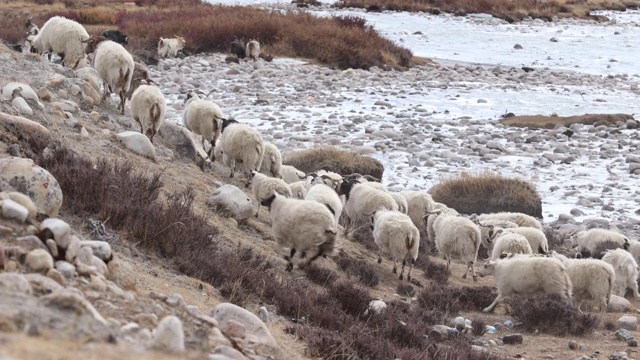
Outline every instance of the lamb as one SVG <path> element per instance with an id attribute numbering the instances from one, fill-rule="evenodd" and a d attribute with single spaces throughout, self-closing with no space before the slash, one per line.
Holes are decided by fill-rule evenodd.
<path id="1" fill-rule="evenodd" d="M 183 122 L 186 128 L 193 133 L 202 136 L 202 141 L 203 149 L 205 149 L 205 142 L 210 142 L 210 148 L 208 152 L 208 157 L 214 162 L 216 157 L 214 150 L 216 145 L 216 141 L 220 136 L 222 128 L 222 121 L 225 117 L 219 106 L 213 102 L 202 99 L 194 92 L 190 91 L 187 95 L 187 104 L 183 114 Z M 219 148 L 222 149 L 222 143 Z"/>
<path id="2" fill-rule="evenodd" d="M 402 267 L 399 279 L 402 280 L 407 259 L 410 263 L 407 277 L 407 281 L 411 281 L 411 271 L 418 255 L 420 239 L 419 231 L 408 216 L 398 211 L 384 210 L 379 210 L 374 213 L 372 220 L 373 235 L 375 243 L 379 246 L 381 251 L 378 258 L 378 263 L 382 263 L 382 251 L 390 254 L 394 262 L 392 273 L 397 273 L 397 260 L 402 258 Z"/>
<path id="3" fill-rule="evenodd" d="M 389 194 L 393 197 L 395 201 L 398 206 L 399 211 L 404 214 L 407 214 L 408 210 L 408 204 L 406 198 L 401 194 L 397 192 L 389 192 Z"/>
<path id="4" fill-rule="evenodd" d="M 106 39 L 111 40 L 118 43 L 122 45 L 124 45 L 128 44 L 128 36 L 124 34 L 118 30 L 106 30 L 102 32 L 101 36 L 105 37 Z"/>
<path id="5" fill-rule="evenodd" d="M 628 287 L 632 290 L 634 298 L 639 298 L 640 294 L 638 291 L 637 277 L 638 279 L 638 266 L 636 261 L 630 253 L 623 249 L 615 249 L 606 251 L 602 259 L 602 261 L 606 262 L 612 265 L 615 273 L 614 293 L 619 296 L 624 296 Z"/>
<path id="6" fill-rule="evenodd" d="M 164 38 L 160 37 L 158 44 L 158 51 L 157 49 L 158 56 L 163 58 L 170 57 L 176 57 L 179 51 L 183 50 L 186 43 L 185 37 L 177 36 L 174 38 Z"/>
<path id="7" fill-rule="evenodd" d="M 231 43 L 230 48 L 230 52 L 235 55 L 240 59 L 244 59 L 246 56 L 246 48 L 243 40 L 241 39 L 236 39 Z"/>
<path id="8" fill-rule="evenodd" d="M 510 221 L 517 224 L 522 227 L 533 227 L 543 231 L 542 225 L 539 220 L 531 216 L 522 213 L 506 212 L 502 212 L 500 213 L 482 214 L 477 216 L 477 220 L 484 223 L 484 221 L 489 220 L 505 220 Z"/>
<path id="9" fill-rule="evenodd" d="M 481 240 L 481 233 L 479 227 L 469 219 L 455 215 L 440 214 L 441 209 L 432 214 L 427 215 L 427 219 L 433 215 L 437 216 L 433 223 L 433 227 L 435 234 L 435 242 L 438 252 L 443 255 L 447 261 L 447 270 L 449 269 L 452 257 L 459 258 L 468 265 L 467 270 L 462 278 L 466 279 L 469 272 L 471 272 L 474 281 L 478 281 L 474 264 L 477 260 L 477 256 Z"/>
<path id="10" fill-rule="evenodd" d="M 248 197 L 245 194 L 242 190 L 235 186 L 230 184 L 225 184 L 214 191 L 207 201 L 207 204 L 214 207 L 220 207 L 224 210 L 228 211 L 235 219 L 239 221 L 244 220 L 252 216 L 254 211 L 253 201 Z"/>
<path id="11" fill-rule="evenodd" d="M 362 222 L 367 220 L 367 217 L 374 213 L 375 211 L 384 209 L 397 211 L 398 207 L 393 197 L 386 191 L 376 189 L 366 185 L 355 182 L 343 182 L 339 188 L 338 195 L 345 195 L 345 203 L 343 210 L 350 220 L 347 224 L 345 231 L 348 231 L 350 222 Z"/>
<path id="12" fill-rule="evenodd" d="M 489 312 L 493 310 L 497 303 L 506 297 L 516 294 L 528 295 L 538 293 L 556 293 L 562 297 L 567 302 L 571 301 L 572 295 L 572 284 L 566 269 L 560 260 L 554 258 L 540 257 L 532 257 L 524 255 L 512 255 L 512 256 L 494 261 L 487 261 L 479 273 L 480 276 L 495 275 L 498 294 L 494 302 L 484 309 L 483 312 Z"/>
<path id="13" fill-rule="evenodd" d="M 132 117 L 140 124 L 142 133 L 149 137 L 150 141 L 153 142 L 153 138 L 158 131 L 163 126 L 166 107 L 166 101 L 163 94 L 158 87 L 150 85 L 141 85 L 133 94 L 130 107 Z"/>
<path id="14" fill-rule="evenodd" d="M 265 150 L 262 163 L 260 170 L 263 174 L 271 175 L 271 176 L 280 178 L 281 174 L 282 160 L 282 156 L 277 146 L 269 142 L 265 142 Z"/>
<path id="15" fill-rule="evenodd" d="M 304 180 L 306 177 L 305 173 L 299 170 L 292 166 L 288 165 L 282 165 L 281 168 L 281 177 L 285 182 L 290 183 L 296 182 L 302 180 Z"/>
<path id="16" fill-rule="evenodd" d="M 248 124 L 243 124 L 231 119 L 225 119 L 222 121 L 221 134 L 221 150 L 223 154 L 223 161 L 231 170 L 230 177 L 234 177 L 234 174 L 236 161 L 242 162 L 244 169 L 247 178 L 251 177 L 251 172 L 255 170 L 257 172 L 261 167 L 265 151 L 265 145 L 260 133 Z"/>
<path id="17" fill-rule="evenodd" d="M 573 235 L 569 238 L 573 247 L 577 247 L 579 251 L 587 251 L 594 257 L 600 257 L 601 254 L 596 254 L 599 245 L 608 241 L 616 243 L 621 247 L 629 246 L 629 239 L 622 234 L 614 231 L 597 228 L 596 228 L 580 232 Z"/>
<path id="18" fill-rule="evenodd" d="M 326 206 L 316 201 L 293 199 L 289 199 L 277 193 L 272 193 L 272 195 L 261 202 L 265 206 L 269 207 L 272 220 L 272 230 L 277 243 L 281 246 L 291 248 L 290 255 L 284 258 L 288 261 L 286 271 L 293 271 L 293 258 L 297 251 L 301 251 L 300 258 L 304 258 L 308 252 L 316 252 L 306 263 L 311 263 L 320 256 L 333 255 L 336 245 L 336 239 L 337 231 L 334 216 Z"/>
<path id="19" fill-rule="evenodd" d="M 306 194 L 305 199 L 319 202 L 327 206 L 334 216 L 336 228 L 338 225 L 339 219 L 341 215 L 343 210 L 343 206 L 342 202 L 337 194 L 334 189 L 322 183 L 318 183 L 310 187 Z"/>
<path id="20" fill-rule="evenodd" d="M 85 44 L 90 37 L 85 28 L 77 22 L 61 16 L 55 16 L 48 19 L 32 41 L 31 45 L 38 53 L 49 52 L 49 60 L 51 60 L 51 54 L 56 53 L 61 56 L 62 60 L 64 66 L 75 69 L 85 53 Z"/>
<path id="21" fill-rule="evenodd" d="M 105 40 L 102 36 L 88 40 L 87 51 L 95 49 L 95 56 L 93 61 L 93 65 L 104 82 L 105 88 L 103 95 L 103 101 L 113 92 L 117 93 L 120 98 L 119 108 L 123 116 L 125 111 L 126 94 L 129 90 L 135 66 L 133 58 L 129 52 L 121 45 L 110 40 Z"/>
<path id="22" fill-rule="evenodd" d="M 290 186 L 292 193 L 292 197 L 295 198 L 299 199 L 303 199 L 306 197 L 307 193 L 307 181 L 299 181 L 293 183 L 287 184 Z"/>
<path id="23" fill-rule="evenodd" d="M 260 55 L 260 45 L 258 41 L 252 39 L 247 43 L 245 52 L 248 57 L 253 60 L 256 61 Z"/>
<path id="24" fill-rule="evenodd" d="M 407 214 L 411 219 L 414 224 L 419 230 L 422 237 L 427 237 L 427 232 L 426 223 L 424 220 L 425 215 L 429 212 L 433 210 L 433 204 L 435 203 L 430 194 L 425 191 L 404 191 L 399 193 L 404 196 L 407 202 Z"/>
<path id="25" fill-rule="evenodd" d="M 531 247 L 525 236 L 500 229 L 495 232 L 493 242 L 494 244 L 491 256 L 491 260 L 497 260 L 503 253 L 522 254 L 534 254 Z"/>
<path id="26" fill-rule="evenodd" d="M 606 312 L 611 298 L 615 277 L 614 269 L 610 264 L 601 260 L 593 259 L 570 259 L 552 250 L 549 256 L 560 260 L 566 268 L 573 287 L 573 296 L 574 304 L 580 312 L 581 305 L 585 301 L 599 301 L 599 308 L 602 313 Z"/>
<path id="27" fill-rule="evenodd" d="M 251 171 L 251 176 L 246 184 L 246 187 L 251 186 L 253 194 L 257 202 L 257 209 L 255 215 L 257 218 L 258 216 L 260 205 L 262 201 L 269 198 L 273 193 L 277 193 L 283 196 L 290 198 L 292 197 L 292 192 L 290 186 L 281 179 L 269 177 L 257 171 Z"/>

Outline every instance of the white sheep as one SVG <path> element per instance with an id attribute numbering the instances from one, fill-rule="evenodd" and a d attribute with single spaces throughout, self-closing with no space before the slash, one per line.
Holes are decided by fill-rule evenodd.
<path id="1" fill-rule="evenodd" d="M 423 238 L 426 238 L 428 234 L 424 218 L 427 213 L 433 210 L 434 201 L 429 193 L 425 191 L 403 191 L 399 193 L 404 196 L 407 202 L 407 214 L 411 219 L 414 224 L 419 230 Z"/>
<path id="2" fill-rule="evenodd" d="M 435 243 L 438 251 L 447 261 L 447 270 L 449 269 L 452 258 L 460 258 L 467 266 L 467 270 L 462 278 L 466 279 L 469 272 L 471 272 L 474 281 L 477 281 L 476 269 L 474 265 L 477 260 L 477 256 L 481 240 L 481 233 L 479 227 L 469 219 L 455 215 L 439 214 L 443 210 L 439 210 L 434 214 L 428 214 L 427 217 L 436 216 L 433 222 L 433 227 L 435 234 Z"/>
<path id="3" fill-rule="evenodd" d="M 335 220 L 336 227 L 338 226 L 338 222 L 343 210 L 343 205 L 338 195 L 333 188 L 322 183 L 318 183 L 310 187 L 306 194 L 305 199 L 319 202 L 327 206 L 334 216 Z"/>
<path id="4" fill-rule="evenodd" d="M 522 254 L 533 254 L 532 249 L 526 237 L 522 235 L 502 230 L 504 229 L 498 229 L 494 235 L 493 242 L 494 246 L 491 255 L 491 260 L 497 260 L 503 253 Z"/>
<path id="5" fill-rule="evenodd" d="M 255 170 L 257 172 L 261 167 L 265 150 L 265 145 L 262 137 L 259 132 L 249 125 L 241 123 L 231 119 L 225 119 L 222 121 L 221 134 L 221 150 L 223 154 L 223 161 L 231 170 L 230 177 L 234 177 L 236 162 L 242 162 L 245 174 L 247 178 L 251 177 L 251 172 Z"/>
<path id="6" fill-rule="evenodd" d="M 170 57 L 176 57 L 179 51 L 184 49 L 186 42 L 185 38 L 180 36 L 176 36 L 175 38 L 164 38 L 160 37 L 158 44 L 158 48 L 157 50 L 158 56 L 163 58 Z"/>
<path id="7" fill-rule="evenodd" d="M 573 298 L 574 304 L 580 312 L 581 305 L 585 301 L 599 301 L 599 308 L 602 313 L 606 312 L 610 301 L 615 280 L 615 273 L 613 267 L 608 263 L 601 260 L 593 259 L 570 259 L 565 256 L 554 251 L 551 251 L 549 256 L 560 260 L 566 268 L 573 287 Z"/>
<path id="8" fill-rule="evenodd" d="M 574 234 L 570 237 L 570 241 L 573 247 L 577 247 L 579 251 L 588 251 L 593 256 L 600 256 L 600 254 L 596 254 L 599 245 L 605 242 L 612 242 L 617 244 L 621 247 L 629 246 L 629 240 L 624 234 L 609 230 L 597 228 L 594 228 L 589 230 L 584 231 Z"/>
<path id="9" fill-rule="evenodd" d="M 349 219 L 346 224 L 345 229 L 348 232 L 351 222 L 358 223 L 366 221 L 375 211 L 384 209 L 397 211 L 398 207 L 393 197 L 388 192 L 355 182 L 343 182 L 339 187 L 338 195 L 344 195 L 346 200 L 344 205 L 343 210 Z"/>
<path id="10" fill-rule="evenodd" d="M 140 85 L 133 94 L 131 99 L 130 108 L 132 117 L 140 124 L 142 133 L 148 136 L 151 142 L 153 142 L 153 138 L 162 126 L 164 122 L 164 118 L 166 109 L 166 101 L 164 96 L 158 87 L 151 85 Z"/>
<path id="11" fill-rule="evenodd" d="M 318 184 L 324 184 L 332 188 L 333 188 L 336 192 L 343 180 L 343 177 L 339 174 L 332 172 L 324 170 L 320 170 L 306 174 L 307 185 L 307 189 L 313 185 Z"/>
<path id="12" fill-rule="evenodd" d="M 517 224 L 522 227 L 526 226 L 529 227 L 533 227 L 543 231 L 543 228 L 541 222 L 532 216 L 521 213 L 513 212 L 501 212 L 499 213 L 482 214 L 477 216 L 477 220 L 481 222 L 488 220 L 505 220 L 513 222 Z"/>
<path id="13" fill-rule="evenodd" d="M 187 94 L 187 104 L 183 114 L 183 123 L 188 130 L 195 134 L 202 136 L 203 151 L 204 150 L 206 141 L 210 143 L 210 148 L 208 152 L 208 157 L 214 162 L 216 158 L 214 151 L 216 145 L 216 141 L 220 136 L 222 128 L 222 122 L 225 116 L 220 107 L 216 104 L 210 101 L 200 98 L 195 92 L 191 91 Z M 222 152 L 221 143 L 219 150 Z"/>
<path id="14" fill-rule="evenodd" d="M 270 177 L 257 171 L 253 170 L 249 179 L 246 185 L 247 187 L 251 186 L 253 194 L 257 202 L 257 208 L 255 216 L 258 217 L 259 208 L 262 201 L 270 197 L 274 192 L 286 197 L 291 198 L 292 196 L 292 192 L 290 186 L 281 179 Z"/>
<path id="15" fill-rule="evenodd" d="M 408 210 L 408 204 L 406 198 L 401 194 L 397 192 L 389 192 L 389 194 L 393 197 L 395 201 L 398 206 L 399 211 L 404 214 L 407 214 Z"/>
<path id="16" fill-rule="evenodd" d="M 256 61 L 260 55 L 260 46 L 259 41 L 251 39 L 246 45 L 246 50 L 245 52 L 248 57 L 253 60 Z"/>
<path id="17" fill-rule="evenodd" d="M 529 243 L 533 252 L 543 254 L 549 252 L 548 241 L 544 232 L 536 228 L 528 227 L 522 226 L 524 227 L 517 227 L 505 229 L 505 231 L 517 234 L 524 236 Z"/>
<path id="18" fill-rule="evenodd" d="M 438 216 L 447 215 L 454 215 L 456 216 L 460 214 L 454 209 L 448 207 L 441 203 L 435 202 L 432 206 L 432 210 L 428 212 L 424 215 L 422 220 L 426 229 L 427 236 L 427 240 L 431 243 L 435 243 L 435 234 L 434 223 Z"/>
<path id="19" fill-rule="evenodd" d="M 236 220 L 243 220 L 252 216 L 254 212 L 253 201 L 248 197 L 245 194 L 242 190 L 235 186 L 230 184 L 225 184 L 214 191 L 207 201 L 208 205 L 215 207 L 219 206 L 231 213 Z"/>
<path id="20" fill-rule="evenodd" d="M 381 250 L 378 259 L 378 263 L 382 263 L 382 252 L 390 254 L 393 259 L 394 264 L 392 272 L 397 274 L 397 260 L 402 258 L 402 267 L 399 279 L 403 281 L 403 275 L 407 259 L 410 264 L 406 280 L 411 281 L 411 271 L 418 255 L 420 239 L 419 231 L 408 216 L 398 211 L 384 210 L 377 210 L 372 219 L 374 240 Z"/>
<path id="21" fill-rule="evenodd" d="M 264 174 L 266 174 L 271 176 L 280 178 L 281 174 L 282 160 L 282 156 L 277 146 L 272 143 L 265 141 L 265 149 L 263 159 L 260 170 Z"/>
<path id="22" fill-rule="evenodd" d="M 640 298 L 637 281 L 639 272 L 637 262 L 630 253 L 623 249 L 618 248 L 618 249 L 607 250 L 601 260 L 612 265 L 615 273 L 615 280 L 614 291 L 615 295 L 624 296 L 628 287 L 632 290 L 634 298 Z"/>
<path id="23" fill-rule="evenodd" d="M 516 294 L 525 295 L 529 295 L 539 293 L 555 293 L 561 296 L 565 301 L 570 302 L 572 298 L 572 284 L 566 269 L 560 260 L 553 258 L 542 257 L 538 256 L 516 255 L 510 255 L 512 256 L 494 261 L 487 261 L 479 272 L 480 276 L 494 275 L 496 279 L 496 283 L 498 291 L 498 295 L 492 304 L 483 310 L 483 312 L 489 312 L 493 310 L 497 303 L 506 297 Z"/>
<path id="24" fill-rule="evenodd" d="M 486 220 L 481 222 L 477 220 L 477 216 L 472 216 L 468 217 L 473 221 L 480 226 L 481 231 L 482 235 L 482 241 L 483 245 L 488 249 L 492 248 L 491 247 L 490 243 L 494 236 L 494 233 L 497 228 L 507 229 L 520 227 L 519 225 L 513 222 L 505 220 Z"/>
<path id="25" fill-rule="evenodd" d="M 31 46 L 39 53 L 49 52 L 49 60 L 51 60 L 51 54 L 55 53 L 61 56 L 64 66 L 75 69 L 79 61 L 84 57 L 85 51 L 85 44 L 90 37 L 85 28 L 77 22 L 61 16 L 55 16 L 48 19 L 35 37 L 36 38 L 32 38 Z"/>
<path id="26" fill-rule="evenodd" d="M 99 39 L 94 41 L 93 37 L 89 43 L 89 47 L 95 48 L 95 54 L 93 64 L 98 73 L 104 82 L 105 88 L 103 95 L 103 102 L 112 92 L 118 94 L 120 98 L 119 108 L 123 116 L 125 111 L 126 94 L 130 87 L 135 65 L 133 58 L 129 52 L 120 44 L 110 40 L 105 40 Z"/>
<path id="27" fill-rule="evenodd" d="M 292 166 L 288 165 L 282 165 L 281 168 L 281 177 L 285 182 L 290 183 L 296 182 L 302 180 L 304 180 L 306 177 L 305 173 L 299 170 Z"/>
<path id="28" fill-rule="evenodd" d="M 300 181 L 288 184 L 290 186 L 292 193 L 292 197 L 295 198 L 300 199 L 304 199 L 306 196 L 308 191 L 307 188 L 307 181 L 301 180 L 303 181 Z"/>
<path id="29" fill-rule="evenodd" d="M 290 255 L 286 258 L 288 262 L 286 270 L 290 272 L 293 268 L 293 258 L 298 250 L 301 254 L 299 258 L 304 258 L 309 251 L 316 251 L 307 262 L 310 263 L 320 256 L 333 255 L 335 250 L 337 230 L 334 217 L 327 206 L 316 201 L 295 199 L 290 199 L 274 192 L 269 198 L 262 201 L 262 205 L 269 207 L 272 220 L 272 230 L 277 243 L 281 246 L 291 248 Z"/>

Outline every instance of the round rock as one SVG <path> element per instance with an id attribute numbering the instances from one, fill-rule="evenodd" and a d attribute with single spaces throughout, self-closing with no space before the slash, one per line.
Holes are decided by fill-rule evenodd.
<path id="1" fill-rule="evenodd" d="M 53 268 L 53 259 L 51 255 L 45 250 L 41 249 L 35 249 L 27 254 L 25 260 L 25 264 L 32 270 L 36 272 L 42 272 L 46 273 L 49 269 Z"/>

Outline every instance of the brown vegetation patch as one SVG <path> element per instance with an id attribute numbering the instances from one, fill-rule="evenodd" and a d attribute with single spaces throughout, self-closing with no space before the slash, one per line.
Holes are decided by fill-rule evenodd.
<path id="1" fill-rule="evenodd" d="M 507 126 L 520 127 L 552 129 L 559 125 L 562 125 L 567 127 L 573 124 L 579 123 L 579 124 L 599 126 L 599 125 L 614 126 L 619 122 L 625 122 L 630 119 L 634 119 L 633 115 L 623 114 L 587 114 L 583 115 L 563 117 L 555 115 L 550 116 L 540 115 L 515 116 L 502 119 L 500 122 Z"/>
<path id="2" fill-rule="evenodd" d="M 541 198 L 534 185 L 524 180 L 506 178 L 496 174 L 488 173 L 483 173 L 476 175 L 470 175 L 465 173 L 461 177 L 445 180 L 437 184 L 430 189 L 430 193 L 435 201 L 443 203 L 463 214 L 474 214 L 505 212 L 521 212 L 542 219 L 542 205 Z"/>
<path id="3" fill-rule="evenodd" d="M 322 148 L 314 148 L 293 152 L 286 155 L 283 161 L 284 164 L 293 166 L 306 173 L 316 171 L 321 169 L 334 172 L 344 176 L 356 173 L 363 175 L 369 175 L 378 179 L 382 179 L 384 168 L 381 162 L 371 157 L 360 155 L 353 151 L 331 147 L 324 147 Z"/>
<path id="4" fill-rule="evenodd" d="M 478 311 L 491 304 L 497 295 L 492 288 L 486 286 L 468 287 L 454 287 L 437 283 L 433 283 L 422 291 L 418 296 L 418 301 L 421 307 L 427 310 L 438 310 L 444 312 L 448 317 L 457 314 L 462 310 L 471 311 Z"/>

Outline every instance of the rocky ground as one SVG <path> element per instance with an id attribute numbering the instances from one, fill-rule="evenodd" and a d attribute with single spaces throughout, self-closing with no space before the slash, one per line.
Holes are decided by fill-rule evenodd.
<path id="1" fill-rule="evenodd" d="M 470 158 L 489 163 L 513 153 L 533 159 L 529 166 L 557 171 L 559 162 L 571 169 L 569 157 L 613 159 L 613 170 L 626 180 L 635 178 L 633 151 L 638 143 L 634 120 L 611 126 L 571 126 L 576 134 L 568 140 L 562 129 L 532 130 L 505 127 L 494 120 L 455 119 L 434 124 L 433 117 L 446 116 L 445 111 L 424 110 L 417 99 L 425 91 L 479 77 L 501 89 L 516 89 L 520 83 L 566 85 L 589 82 L 612 88 L 637 86 L 637 79 L 558 73 L 542 70 L 532 75 L 516 68 L 449 65 L 419 67 L 405 73 L 381 71 L 339 71 L 291 62 L 224 64 L 221 54 L 166 60 L 151 69 L 154 80 L 161 85 L 169 101 L 168 122 L 152 146 L 134 133 L 139 128 L 130 117 L 117 114 L 115 97 L 102 104 L 85 71 L 78 74 L 37 58 L 0 49 L 0 87 L 7 90 L 0 105 L 0 160 L 5 165 L 24 153 L 18 138 L 38 134 L 61 140 L 77 153 L 92 159 L 127 160 L 142 168 L 163 171 L 164 195 L 190 188 L 196 192 L 196 211 L 210 217 L 230 246 L 249 246 L 284 267 L 281 251 L 270 236 L 267 212 L 263 210 L 258 219 L 251 219 L 249 228 L 239 228 L 234 220 L 220 217 L 204 204 L 219 180 L 243 187 L 241 179 L 226 179 L 226 169 L 215 163 L 203 172 L 193 163 L 198 144 L 175 122 L 180 119 L 184 94 L 188 89 L 214 90 L 210 98 L 225 104 L 224 109 L 242 121 L 249 121 L 284 150 L 304 148 L 314 144 L 330 144 L 353 148 L 363 154 L 384 155 L 388 158 L 385 178 L 389 187 L 398 188 L 410 183 L 401 173 L 425 166 L 443 170 L 471 166 Z M 57 246 L 48 247 L 33 236 L 43 227 L 37 220 L 30 226 L 5 219 L 0 224 L 0 244 L 4 271 L 0 273 L 0 303 L 13 305 L 0 307 L 0 355 L 16 358 L 82 358 L 99 352 L 101 358 L 119 358 L 135 352 L 137 358 L 174 358 L 177 350 L 182 358 L 199 358 L 208 353 L 211 359 L 276 358 L 306 359 L 304 344 L 283 330 L 291 322 L 270 311 L 266 324 L 250 313 L 263 315 L 262 303 L 242 309 L 229 307 L 214 287 L 179 273 L 167 259 L 140 249 L 135 238 L 100 228 L 101 222 L 66 211 L 57 198 L 45 197 L 41 205 L 50 204 L 50 212 L 70 224 L 71 232 L 79 241 L 98 240 L 101 248 L 108 248 L 111 256 L 95 251 L 61 261 L 52 249 L 64 246 L 54 237 Z M 501 339 L 515 331 L 505 326 L 476 340 L 477 346 L 511 357 L 558 359 L 599 357 L 634 358 L 634 343 L 616 336 L 616 330 L 606 330 L 603 324 L 617 321 L 624 313 L 634 314 L 637 300 L 630 304 L 619 298 L 620 307 L 609 312 L 595 333 L 581 338 L 555 337 L 541 333 L 524 333 L 523 344 L 505 345 Z M 578 206 L 606 211 L 607 219 L 578 223 L 571 214 L 547 221 L 559 238 L 580 226 L 617 227 L 635 237 L 638 224 L 619 208 L 604 210 L 606 193 L 631 191 L 620 179 L 611 179 L 601 194 Z M 390 271 L 388 263 L 376 264 L 376 256 L 360 244 L 345 240 L 342 248 L 353 258 L 363 259 L 375 267 L 381 283 L 371 294 L 385 300 L 397 299 L 397 279 Z M 481 318 L 490 325 L 508 320 L 502 309 L 492 316 L 470 311 L 460 314 L 467 318 Z M 450 281 L 454 286 L 476 285 L 460 279 L 464 266 L 455 264 Z M 631 330 L 618 336 L 638 337 L 637 325 L 632 319 L 615 325 Z M 28 255 L 40 248 L 44 266 L 27 260 Z M 331 259 L 319 259 L 321 265 L 341 273 Z M 494 286 L 493 278 L 481 278 L 477 285 Z M 391 104 L 396 97 L 410 99 L 401 106 Z M 572 196 L 588 198 L 578 186 Z M 428 281 L 419 270 L 413 270 L 421 282 Z M 504 170 L 511 165 L 505 161 L 495 167 Z M 599 145 L 578 146 L 597 139 Z M 295 271 L 281 276 L 305 276 Z M 340 111 L 346 102 L 351 110 Z"/>

